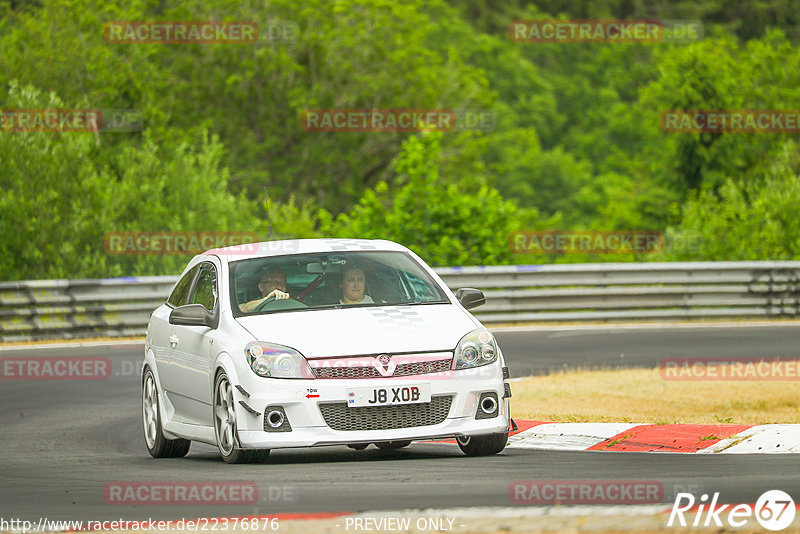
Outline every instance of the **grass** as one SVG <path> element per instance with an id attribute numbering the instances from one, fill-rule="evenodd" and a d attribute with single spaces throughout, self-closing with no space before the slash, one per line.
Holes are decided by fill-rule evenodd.
<path id="1" fill-rule="evenodd" d="M 665 424 L 687 423 L 702 424 L 747 424 L 800 423 L 800 381 L 686 381 L 664 380 L 657 369 L 624 369 L 620 370 L 576 370 L 559 372 L 545 376 L 527 378 L 512 383 L 511 414 L 515 419 L 560 422 L 619 422 Z"/>

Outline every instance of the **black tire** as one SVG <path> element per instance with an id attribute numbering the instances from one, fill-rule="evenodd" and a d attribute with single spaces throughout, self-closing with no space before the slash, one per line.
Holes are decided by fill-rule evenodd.
<path id="1" fill-rule="evenodd" d="M 268 458 L 270 453 L 270 449 L 247 449 L 235 448 L 231 454 L 223 455 L 223 459 L 226 463 L 233 464 L 243 464 L 260 463 L 266 461 Z"/>
<path id="2" fill-rule="evenodd" d="M 501 432 L 503 433 L 487 434 L 488 435 L 460 437 L 456 439 L 460 449 L 468 456 L 484 456 L 498 454 L 505 448 L 508 440 L 508 432 Z"/>
<path id="3" fill-rule="evenodd" d="M 403 448 L 409 446 L 411 443 L 410 439 L 406 441 L 398 441 L 378 442 L 374 444 L 380 449 L 387 450 L 391 450 Z"/>
<path id="4" fill-rule="evenodd" d="M 142 384 L 142 412 L 145 442 L 150 455 L 155 458 L 175 458 L 184 457 L 189 451 L 192 441 L 181 438 L 175 439 L 167 439 L 163 433 L 158 396 L 158 390 L 152 370 L 148 367 L 145 372 Z"/>
<path id="5" fill-rule="evenodd" d="M 268 460 L 270 453 L 271 449 L 238 449 L 244 453 L 244 458 L 241 463 L 262 463 Z"/>
<path id="6" fill-rule="evenodd" d="M 347 447 L 358 451 L 366 449 L 369 445 L 369 443 L 360 443 L 358 444 L 348 444 Z"/>
<path id="7" fill-rule="evenodd" d="M 224 461 L 229 464 L 250 463 L 257 463 L 265 461 L 269 457 L 270 449 L 242 449 L 239 444 L 238 432 L 232 398 L 232 387 L 225 372 L 221 371 L 217 376 L 214 384 L 212 406 L 212 414 L 217 445 Z M 231 428 L 226 430 L 225 439 L 220 439 L 221 421 L 218 417 L 222 410 L 228 415 L 224 423 Z M 232 422 L 230 418 L 230 413 L 234 413 Z M 222 397 L 219 391 L 223 390 Z"/>

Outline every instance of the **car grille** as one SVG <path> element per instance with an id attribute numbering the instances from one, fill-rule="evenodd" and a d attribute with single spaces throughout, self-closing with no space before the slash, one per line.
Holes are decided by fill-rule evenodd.
<path id="1" fill-rule="evenodd" d="M 320 404 L 319 407 L 326 424 L 335 431 L 356 431 L 383 430 L 427 426 L 439 424 L 445 420 L 449 412 L 453 397 L 452 395 L 432 396 L 432 402 L 391 406 L 369 407 L 348 407 L 346 402 Z"/>
<path id="2" fill-rule="evenodd" d="M 361 379 L 380 378 L 386 378 L 427 374 L 449 371 L 452 361 L 451 359 L 431 361 L 406 363 L 397 365 L 392 375 L 385 377 L 373 366 L 355 367 L 323 367 L 315 368 L 314 371 L 316 378 L 325 379 L 343 379 L 356 378 Z"/>

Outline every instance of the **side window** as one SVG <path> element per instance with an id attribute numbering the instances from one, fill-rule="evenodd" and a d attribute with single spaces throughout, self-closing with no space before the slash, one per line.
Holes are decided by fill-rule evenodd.
<path id="1" fill-rule="evenodd" d="M 197 267 L 192 268 L 185 276 L 180 279 L 167 301 L 167 303 L 175 307 L 186 304 L 186 301 L 192 282 L 197 271 Z"/>
<path id="2" fill-rule="evenodd" d="M 213 265 L 204 263 L 200 266 L 200 270 L 194 291 L 189 301 L 189 304 L 202 304 L 208 311 L 213 311 L 217 295 L 216 280 L 217 282 L 216 271 Z"/>

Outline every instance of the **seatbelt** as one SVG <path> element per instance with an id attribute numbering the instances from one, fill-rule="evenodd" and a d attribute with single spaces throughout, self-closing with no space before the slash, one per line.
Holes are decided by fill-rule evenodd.
<path id="1" fill-rule="evenodd" d="M 317 288 L 321 284 L 324 279 L 324 277 L 321 273 L 317 278 L 310 283 L 307 287 L 302 290 L 300 294 L 296 296 L 296 300 L 302 301 L 310 292 Z"/>

